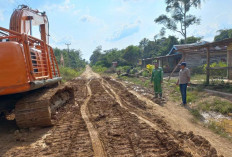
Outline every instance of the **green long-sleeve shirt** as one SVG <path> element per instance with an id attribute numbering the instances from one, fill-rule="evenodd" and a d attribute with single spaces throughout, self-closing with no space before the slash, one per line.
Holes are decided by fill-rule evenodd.
<path id="1" fill-rule="evenodd" d="M 159 82 L 163 81 L 163 69 L 160 67 L 156 69 L 153 69 L 152 74 L 151 81 L 154 82 Z"/>

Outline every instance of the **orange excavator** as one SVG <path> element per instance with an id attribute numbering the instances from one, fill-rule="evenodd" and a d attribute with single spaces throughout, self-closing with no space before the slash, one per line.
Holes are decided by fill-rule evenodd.
<path id="1" fill-rule="evenodd" d="M 61 79 L 58 65 L 51 46 L 49 46 L 49 23 L 45 12 L 39 12 L 38 10 L 34 10 L 25 5 L 21 5 L 13 13 L 10 20 L 10 28 L 7 29 L 0 27 L 0 113 L 14 112 L 16 122 L 19 127 L 24 128 L 38 126 L 47 126 L 52 125 L 53 116 L 61 106 L 62 106 L 72 99 L 73 95 L 73 91 L 71 87 L 59 85 Z M 37 27 L 40 33 L 40 39 L 34 37 L 32 32 L 34 27 Z"/>

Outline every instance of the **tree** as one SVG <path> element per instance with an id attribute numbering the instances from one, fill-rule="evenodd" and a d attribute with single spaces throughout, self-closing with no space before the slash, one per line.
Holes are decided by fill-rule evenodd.
<path id="1" fill-rule="evenodd" d="M 198 37 L 190 36 L 192 37 L 187 37 L 186 42 L 184 41 L 186 40 L 181 39 L 180 42 L 180 44 L 186 44 L 184 43 L 189 44 L 199 42 L 202 40 L 202 37 Z"/>
<path id="2" fill-rule="evenodd" d="M 145 38 L 143 38 L 139 43 L 139 47 L 141 50 L 142 55 L 141 53 L 142 57 L 144 57 L 144 51 L 145 47 L 147 47 L 150 41 L 149 39 Z"/>
<path id="3" fill-rule="evenodd" d="M 93 52 L 93 53 L 90 58 L 90 64 L 92 65 L 96 64 L 97 60 L 98 62 L 101 57 L 102 53 L 101 54 L 102 48 L 102 46 L 99 46 L 97 47 L 96 48 Z"/>
<path id="4" fill-rule="evenodd" d="M 154 20 L 156 23 L 164 25 L 165 26 L 161 29 L 161 33 L 159 34 L 163 35 L 164 34 L 166 29 L 167 29 L 180 33 L 184 38 L 186 44 L 187 34 L 187 28 L 192 25 L 196 24 L 200 24 L 200 19 L 195 16 L 191 14 L 189 14 L 190 9 L 193 8 L 199 8 L 201 4 L 201 0 L 166 0 L 166 12 L 171 14 L 171 16 L 169 17 L 163 14 Z M 178 24 L 180 25 L 178 29 Z"/>
<path id="5" fill-rule="evenodd" d="M 129 46 L 124 50 L 123 59 L 125 59 L 128 63 L 132 65 L 136 65 L 139 58 L 140 58 L 141 54 L 141 52 L 138 46 L 134 46 L 133 45 Z"/>
<path id="6" fill-rule="evenodd" d="M 144 49 L 148 44 L 150 40 L 146 38 L 144 38 L 139 42 L 139 46 L 143 51 Z"/>
<path id="7" fill-rule="evenodd" d="M 225 30 L 220 30 L 216 31 L 220 34 L 218 35 L 217 35 L 214 37 L 214 41 L 218 41 L 229 38 L 232 38 L 232 29 L 223 29 Z"/>
<path id="8" fill-rule="evenodd" d="M 167 55 L 167 54 L 173 46 L 174 45 L 179 44 L 178 39 L 174 36 L 169 36 L 168 38 L 164 37 L 163 37 L 159 39 L 158 38 L 153 41 L 149 41 L 147 45 L 147 46 L 144 47 L 143 58 L 148 58 L 155 57 L 163 55 Z"/>
<path id="9" fill-rule="evenodd" d="M 71 49 L 69 52 L 69 56 L 67 50 L 65 49 L 62 50 L 58 48 L 54 48 L 54 54 L 56 58 L 58 65 L 62 64 L 60 63 L 61 55 L 63 56 L 65 65 L 66 67 L 70 67 L 74 69 L 84 68 L 86 64 L 86 62 L 83 58 L 82 60 L 81 53 L 81 51 L 79 50 Z"/>

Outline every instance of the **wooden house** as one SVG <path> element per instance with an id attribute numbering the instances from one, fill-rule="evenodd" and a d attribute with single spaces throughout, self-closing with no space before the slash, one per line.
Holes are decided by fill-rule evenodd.
<path id="1" fill-rule="evenodd" d="M 174 45 L 171 50 L 170 50 L 166 56 L 162 56 L 154 58 L 154 59 L 158 61 L 160 66 L 163 67 L 165 73 L 166 72 L 172 72 L 181 60 L 186 62 L 189 69 L 192 69 L 203 65 L 207 63 L 207 52 L 203 50 L 198 50 L 192 49 L 192 51 L 191 52 L 191 48 L 199 46 L 202 46 L 209 43 L 204 41 L 205 42 L 201 42 L 192 44 Z M 210 63 L 217 62 L 217 63 L 221 61 L 226 62 L 227 55 L 227 51 L 226 46 L 222 47 L 217 46 L 215 47 L 210 47 L 210 53 L 211 51 L 210 59 Z M 188 49 L 188 52 L 177 51 L 183 49 Z"/>

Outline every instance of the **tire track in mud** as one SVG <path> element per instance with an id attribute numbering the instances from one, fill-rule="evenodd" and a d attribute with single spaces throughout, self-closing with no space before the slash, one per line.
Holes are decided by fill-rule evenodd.
<path id="1" fill-rule="evenodd" d="M 146 109 L 141 109 L 141 105 L 144 104 L 135 104 L 135 100 L 139 98 L 139 100 L 145 101 L 144 99 L 133 94 L 133 95 L 120 83 L 109 78 L 104 78 L 104 81 L 103 80 L 104 86 L 108 86 L 108 90 L 112 90 L 111 92 L 115 93 L 117 98 L 123 102 L 124 107 L 126 106 L 130 112 L 133 111 L 138 117 L 142 117 L 148 125 L 151 124 L 150 126 L 156 126 L 152 128 L 154 128 L 158 127 L 160 131 L 162 131 L 172 138 L 182 147 L 188 152 L 190 152 L 194 156 L 217 156 L 217 152 L 215 148 L 213 148 L 207 140 L 200 136 L 196 135 L 193 134 L 193 132 L 185 133 L 187 132 L 176 131 L 172 130 L 166 123 L 162 118 L 157 115 L 153 115 L 147 112 L 146 113 Z M 104 82 L 105 80 L 107 82 L 105 83 Z M 148 103 L 149 101 L 145 102 Z"/>
<path id="2" fill-rule="evenodd" d="M 89 81 L 86 86 L 87 86 L 88 96 L 84 103 L 81 107 L 81 111 L 82 117 L 84 120 L 86 124 L 91 138 L 93 150 L 94 150 L 94 155 L 97 157 L 104 157 L 106 156 L 104 150 L 103 145 L 102 147 L 102 142 L 100 140 L 98 136 L 98 132 L 95 129 L 93 125 L 90 121 L 88 115 L 89 115 L 87 107 L 87 105 L 92 95 L 92 94 L 91 90 L 89 86 Z"/>
<path id="3" fill-rule="evenodd" d="M 90 82 L 90 87 L 92 92 L 92 96 L 88 104 L 90 115 L 90 120 L 98 131 L 100 139 L 104 145 L 107 156 L 193 156 L 188 152 L 187 152 L 171 137 L 165 132 L 160 132 L 159 130 L 155 129 L 139 118 L 135 114 L 131 114 L 128 110 L 124 108 L 117 102 L 115 97 L 108 91 L 104 88 L 102 83 L 100 79 L 95 79 Z"/>
<path id="4" fill-rule="evenodd" d="M 120 97 L 115 92 L 110 86 L 111 85 L 107 83 L 106 85 L 102 79 L 103 87 L 106 91 L 111 97 L 116 99 L 116 103 L 117 101 L 120 105 L 122 107 L 132 114 L 138 117 L 138 118 L 146 123 L 152 127 L 152 128 L 157 129 L 158 129 L 158 126 L 151 122 L 145 118 L 143 118 L 143 117 L 139 115 L 134 112 L 131 111 L 124 105 L 123 104 Z"/>
<path id="5" fill-rule="evenodd" d="M 6 152 L 3 156 L 9 157 L 10 156 L 20 156 L 24 157 L 41 156 L 64 157 L 63 156 L 77 157 L 78 156 L 93 157 L 94 153 L 92 147 L 91 139 L 86 125 L 84 120 L 81 115 L 80 109 L 86 97 L 87 93 L 85 83 L 86 85 L 86 80 L 82 79 L 77 79 L 70 82 L 69 84 L 73 86 L 74 90 L 75 97 L 75 101 L 70 102 L 60 109 L 57 114 L 57 122 L 51 129 L 47 128 L 49 132 L 46 132 L 40 135 L 42 137 L 39 139 L 33 139 L 33 136 L 38 136 L 36 131 L 30 132 L 26 132 L 25 136 L 26 135 L 30 135 L 29 137 L 25 137 L 25 142 L 18 141 L 22 146 L 17 147 L 13 148 Z M 30 144 L 25 143 L 29 140 L 34 140 L 36 141 Z M 37 130 L 40 131 L 39 127 Z"/>
<path id="6" fill-rule="evenodd" d="M 95 155 L 92 149 L 92 145 L 90 136 L 86 125 L 84 120 L 81 115 L 81 108 L 86 97 L 87 97 L 87 93 L 85 83 L 86 85 L 86 80 L 80 79 L 76 79 L 69 83 L 73 86 L 75 95 L 75 104 L 68 109 L 68 112 L 65 113 L 61 120 L 59 120 L 58 124 L 54 127 L 52 133 L 45 140 L 45 142 L 47 146 L 45 149 L 46 150 L 44 154 L 47 156 L 87 156 L 91 157 Z"/>

